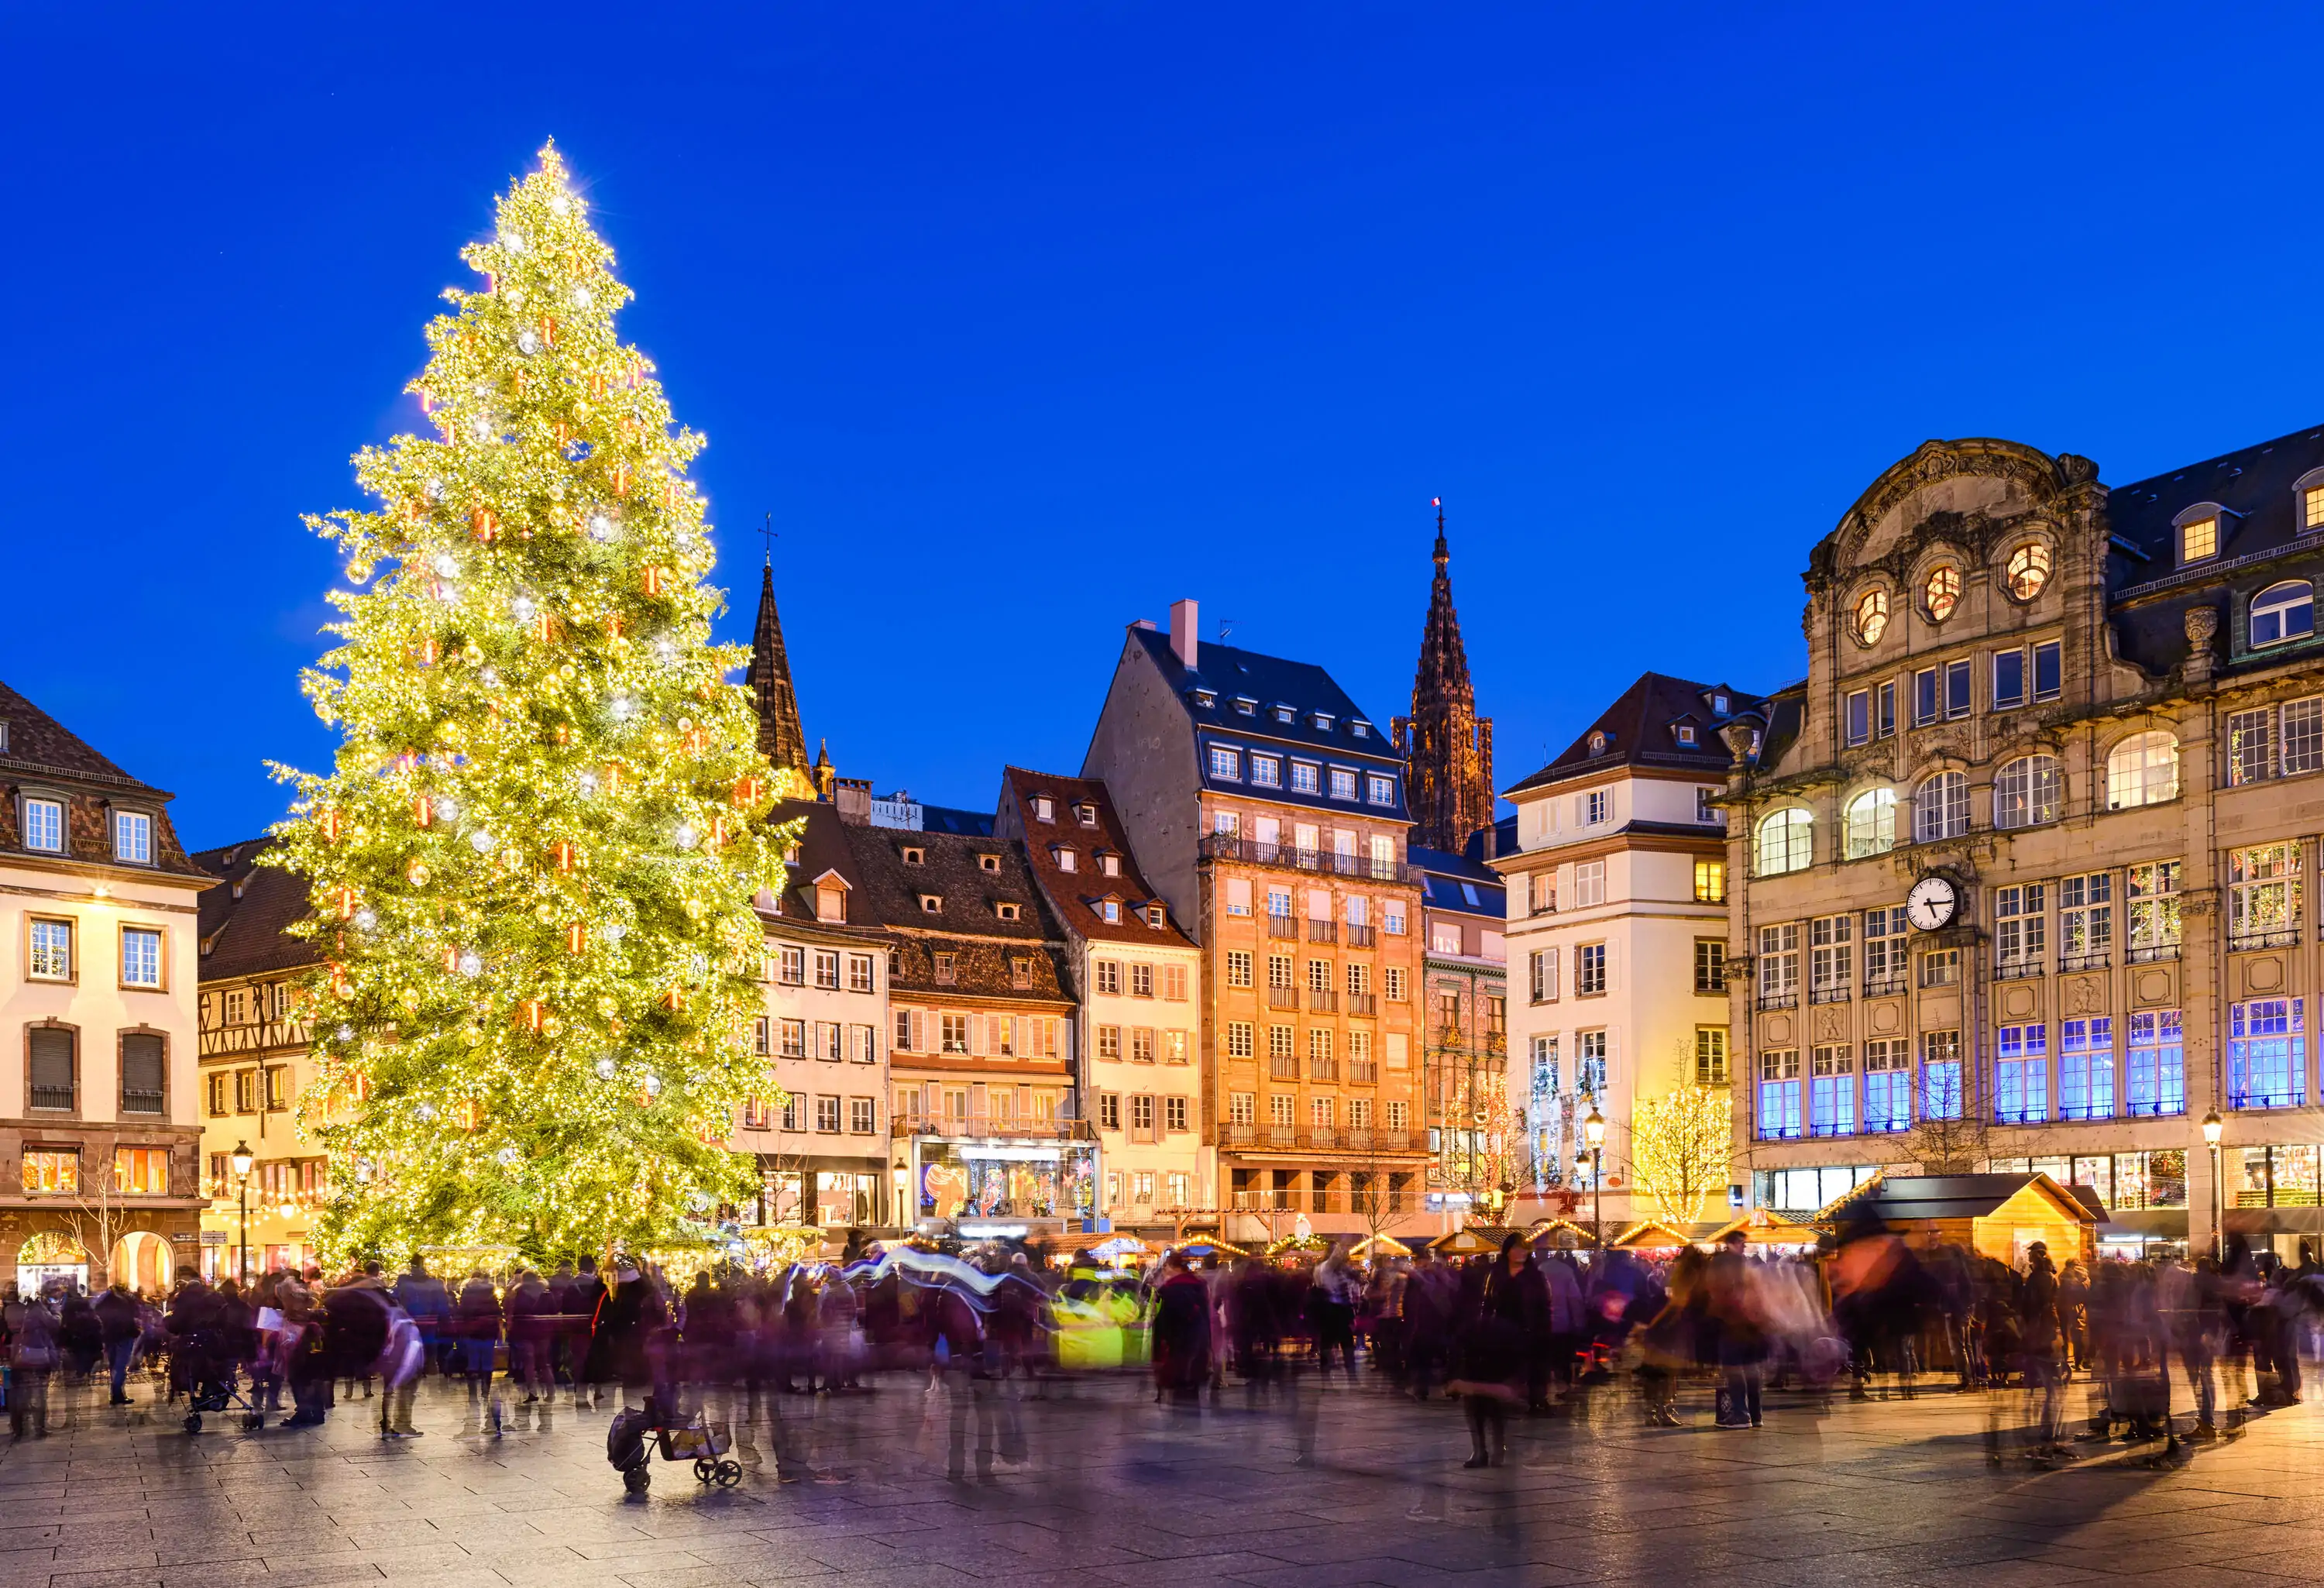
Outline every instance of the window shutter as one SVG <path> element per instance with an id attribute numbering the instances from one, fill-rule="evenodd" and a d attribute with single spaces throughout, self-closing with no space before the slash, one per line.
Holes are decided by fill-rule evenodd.
<path id="1" fill-rule="evenodd" d="M 136 1092 L 158 1094 L 164 1090 L 164 1044 L 161 1036 L 151 1033 L 129 1033 L 121 1037 L 121 1084 L 124 1094 Z"/>
<path id="2" fill-rule="evenodd" d="M 1230 878 L 1227 883 L 1227 902 L 1229 913 L 1246 915 L 1250 913 L 1251 902 L 1251 883 L 1248 878 Z"/>
<path id="3" fill-rule="evenodd" d="M 986 1050 L 986 1017 L 972 1014 L 967 1019 L 970 1051 L 972 1056 L 982 1056 Z"/>
<path id="4" fill-rule="evenodd" d="M 909 1012 L 910 1048 L 912 1052 L 925 1052 L 928 1050 L 925 1025 L 925 1011 L 916 1010 Z"/>
<path id="5" fill-rule="evenodd" d="M 1326 922 L 1332 919 L 1331 894 L 1327 889 L 1309 889 L 1308 893 L 1308 919 Z"/>
<path id="6" fill-rule="evenodd" d="M 30 1033 L 31 1085 L 37 1088 L 71 1089 L 74 1083 L 75 1035 L 71 1030 L 51 1027 L 33 1028 Z"/>
<path id="7" fill-rule="evenodd" d="M 1610 937 L 1604 946 L 1606 991 L 1611 992 L 1619 987 L 1618 966 L 1618 943 Z"/>

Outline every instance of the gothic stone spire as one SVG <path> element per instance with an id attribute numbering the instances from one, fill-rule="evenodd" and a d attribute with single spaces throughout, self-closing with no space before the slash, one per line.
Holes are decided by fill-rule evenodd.
<path id="1" fill-rule="evenodd" d="M 1471 835 L 1492 821 L 1491 720 L 1477 716 L 1472 686 L 1451 590 L 1443 510 L 1437 499 L 1437 533 L 1433 554 L 1435 570 L 1414 685 L 1411 716 L 1396 723 L 1397 743 L 1408 758 L 1407 787 L 1416 824 L 1416 840 L 1428 846 L 1458 854 Z"/>
<path id="2" fill-rule="evenodd" d="M 745 683 L 752 693 L 760 720 L 758 746 L 779 774 L 795 773 L 803 789 L 812 798 L 812 783 L 794 688 L 777 611 L 770 564 L 764 569 L 752 650 Z"/>

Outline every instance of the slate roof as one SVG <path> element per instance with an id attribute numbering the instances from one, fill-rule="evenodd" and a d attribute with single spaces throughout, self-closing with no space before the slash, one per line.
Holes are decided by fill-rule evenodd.
<path id="1" fill-rule="evenodd" d="M 1004 769 L 1001 799 L 1014 804 L 1015 827 L 1025 835 L 1021 852 L 1056 919 L 1088 939 L 1185 947 L 1193 942 L 1173 918 L 1158 931 L 1133 913 L 1139 907 L 1164 902 L 1141 874 L 1127 834 L 1102 780 L 1047 773 L 1011 767 Z M 1031 802 L 1035 794 L 1047 794 L 1054 801 L 1055 819 L 1046 824 L 1035 818 Z M 1107 922 L 1096 906 L 1109 895 L 1121 901 L 1123 919 Z M 1120 875 L 1105 876 L 1096 857 L 1102 849 L 1120 857 Z M 1075 852 L 1076 870 L 1068 872 L 1061 868 L 1052 846 L 1068 846 Z M 1083 826 L 1074 816 L 1074 807 L 1084 804 L 1094 808 L 1096 826 Z"/>
<path id="2" fill-rule="evenodd" d="M 153 811 L 152 864 L 124 867 L 187 876 L 203 874 L 182 849 L 164 808 L 174 796 L 129 774 L 9 685 L 0 681 L 0 722 L 5 725 L 6 749 L 0 752 L 0 788 L 25 781 L 51 783 L 70 789 L 66 824 L 67 859 L 113 864 L 104 808 L 107 800 L 127 794 Z M 0 799 L 0 850 L 23 851 L 16 801 Z"/>
<path id="3" fill-rule="evenodd" d="M 1490 917 L 1497 923 L 1506 917 L 1506 886 L 1501 874 L 1479 862 L 1416 844 L 1406 845 L 1407 861 L 1422 871 L 1423 903 L 1429 908 L 1452 912 Z"/>
<path id="4" fill-rule="evenodd" d="M 816 924 L 816 880 L 835 871 L 850 890 L 849 925 L 878 925 L 871 917 L 854 851 L 848 839 L 846 828 L 835 807 L 820 800 L 793 799 L 777 802 L 767 819 L 770 826 L 803 819 L 798 861 L 789 865 L 781 900 L 780 918 L 793 923 Z"/>
<path id="5" fill-rule="evenodd" d="M 193 854 L 193 864 L 221 880 L 198 896 L 199 979 L 207 983 L 300 969 L 318 962 L 320 954 L 309 941 L 291 936 L 287 928 L 309 911 L 306 880 L 280 867 L 259 863 L 270 842 L 263 837 Z"/>
<path id="6" fill-rule="evenodd" d="M 2070 1206 L 2096 1220 L 2080 1198 L 2046 1176 L 2027 1173 L 1887 1177 L 1869 1195 L 1852 1204 L 1890 1221 L 1938 1220 L 1986 1217 L 2036 1180 L 2044 1182 Z"/>
<path id="7" fill-rule="evenodd" d="M 843 825 L 842 830 L 854 858 L 861 892 L 851 899 L 851 919 L 858 925 L 882 925 L 898 931 L 895 969 L 890 983 L 895 992 L 1056 1002 L 1072 998 L 1063 948 L 1022 854 L 1011 844 L 987 836 Z M 957 980 L 941 984 L 935 980 L 934 954 L 954 953 Z M 1030 958 L 1034 983 L 1028 989 L 1011 986 L 1011 959 Z M 1001 919 L 996 906 L 1015 903 L 1019 919 Z M 934 895 L 939 908 L 924 909 L 921 896 Z M 995 857 L 991 870 L 980 863 L 985 856 Z M 917 863 L 907 863 L 908 851 L 920 856 Z"/>
<path id="8" fill-rule="evenodd" d="M 1494 853 L 1497 856 L 1513 854 L 1518 849 L 1517 816 L 1513 813 L 1496 821 L 1491 828 L 1495 835 Z M 1480 863 L 1484 863 L 1484 828 L 1480 827 L 1469 836 L 1462 853 L 1464 859 Z"/>
<path id="9" fill-rule="evenodd" d="M 1731 758 L 1717 730 L 1734 717 L 1751 714 L 1762 706 L 1764 698 L 1721 684 L 1700 683 L 1649 671 L 1643 674 L 1579 734 L 1563 753 L 1506 792 L 1505 796 L 1625 766 L 1660 768 L 1723 778 Z M 1692 748 L 1679 744 L 1674 729 L 1683 723 L 1695 727 L 1697 744 Z M 1720 692 L 1728 695 L 1729 710 L 1723 717 L 1712 712 L 1711 697 Z M 1593 751 L 1590 742 L 1594 732 L 1606 734 L 1604 749 Z"/>

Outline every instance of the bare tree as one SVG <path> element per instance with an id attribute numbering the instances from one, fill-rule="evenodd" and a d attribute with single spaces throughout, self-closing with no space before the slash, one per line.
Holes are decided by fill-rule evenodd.
<path id="1" fill-rule="evenodd" d="M 115 1165 L 108 1160 L 97 1168 L 93 1188 L 89 1174 L 78 1176 L 71 1203 L 58 1210 L 60 1220 L 87 1256 L 91 1292 L 102 1289 L 110 1284 L 110 1266 L 115 1244 L 134 1226 L 136 1211 L 117 1187 Z"/>
<path id="2" fill-rule="evenodd" d="M 1973 1091 L 1964 1084 L 1962 1066 L 1955 1066 L 1941 1071 L 1923 1070 L 1916 1121 L 1909 1135 L 1914 1152 L 1924 1173 L 1936 1175 L 1973 1173 L 1988 1156 L 1991 1126 Z"/>

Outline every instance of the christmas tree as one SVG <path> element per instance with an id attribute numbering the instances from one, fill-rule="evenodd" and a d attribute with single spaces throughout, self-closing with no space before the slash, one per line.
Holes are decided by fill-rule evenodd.
<path id="1" fill-rule="evenodd" d="M 703 441 L 673 423 L 650 362 L 615 338 L 613 312 L 630 297 L 553 148 L 499 201 L 496 235 L 463 251 L 483 289 L 447 291 L 415 390 L 438 436 L 403 435 L 354 459 L 359 485 L 383 506 L 308 520 L 343 551 L 349 589 L 333 591 L 337 643 L 303 679 L 316 710 L 343 735 L 330 776 L 277 769 L 298 790 L 275 853 L 308 880 L 322 965 L 306 992 L 318 1077 L 300 1099 L 302 1124 L 330 1153 L 331 1195 L 316 1237 L 327 1257 L 400 1256 L 422 1244 L 512 1245 L 542 1257 L 682 1239 L 715 1208 L 753 1193 L 756 1171 L 724 1145 L 736 1106 L 764 1082 L 749 1041 L 764 945 L 752 896 L 780 884 L 784 834 L 761 823 L 776 794 L 748 696 L 727 678 L 747 655 L 708 640 L 724 594 L 703 583 L 714 562 L 700 497 L 683 472 Z"/>

